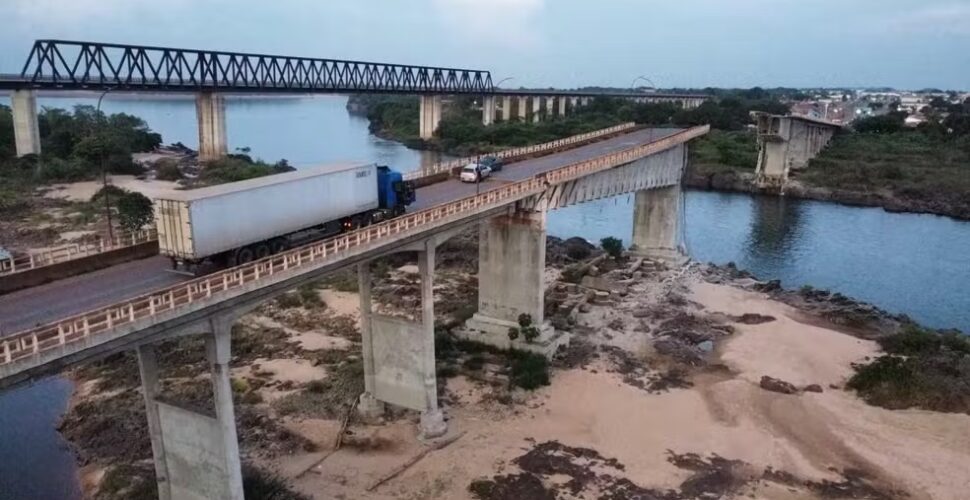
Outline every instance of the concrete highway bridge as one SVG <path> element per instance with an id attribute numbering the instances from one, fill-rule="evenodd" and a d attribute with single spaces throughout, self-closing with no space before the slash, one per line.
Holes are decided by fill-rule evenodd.
<path id="1" fill-rule="evenodd" d="M 433 286 L 436 247 L 470 225 L 480 227 L 478 312 L 467 322 L 462 335 L 481 342 L 550 354 L 569 339 L 543 321 L 546 215 L 550 210 L 625 193 L 636 193 L 632 250 L 646 257 L 677 260 L 683 257 L 678 239 L 681 204 L 681 181 L 687 162 L 689 141 L 708 132 L 708 126 L 683 130 L 641 129 L 572 149 L 509 165 L 483 185 L 471 185 L 452 180 L 427 185 L 418 191 L 418 205 L 405 216 L 281 253 L 261 260 L 191 280 L 164 273 L 160 259 L 134 262 L 6 295 L 0 301 L 0 314 L 8 329 L 21 330 L 0 339 L 0 389 L 8 389 L 126 349 L 137 351 L 160 498 L 242 498 L 241 472 L 230 380 L 231 326 L 236 319 L 280 294 L 348 266 L 358 267 L 365 387 L 358 408 L 367 417 L 381 414 L 385 403 L 421 411 L 420 434 L 428 438 L 442 435 L 448 430 L 437 400 L 435 372 Z M 155 344 L 185 334 L 205 336 L 213 389 L 215 416 L 200 414 L 157 399 L 159 384 Z M 418 252 L 422 311 L 420 321 L 406 321 L 377 314 L 371 307 L 370 261 L 403 250 Z M 531 343 L 510 340 L 507 334 L 521 314 L 530 314 L 542 333 Z"/>
<path id="2" fill-rule="evenodd" d="M 627 92 L 610 92 L 551 90 L 512 90 L 495 88 L 489 71 L 478 70 L 188 49 L 55 40 L 37 40 L 19 74 L 0 75 L 0 90 L 11 91 L 17 156 L 41 153 L 37 114 L 36 97 L 37 91 L 104 91 L 150 93 L 192 93 L 196 95 L 200 160 L 212 160 L 227 154 L 225 94 L 356 94 L 360 93 L 420 95 L 420 137 L 427 140 L 434 136 L 442 116 L 443 96 L 474 95 L 482 97 L 483 123 L 490 126 L 496 119 L 512 120 L 512 97 L 516 99 L 518 119 L 539 121 L 543 116 L 564 115 L 571 109 L 587 104 L 591 97 L 608 96 L 647 102 L 673 102 L 685 107 L 697 107 L 707 96 Z M 501 104 L 501 114 L 497 115 L 497 103 Z"/>

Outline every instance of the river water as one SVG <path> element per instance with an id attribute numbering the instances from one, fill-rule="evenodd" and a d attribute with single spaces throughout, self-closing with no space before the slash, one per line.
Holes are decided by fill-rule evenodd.
<path id="1" fill-rule="evenodd" d="M 908 314 L 919 322 L 935 327 L 954 327 L 970 333 L 970 224 L 938 216 L 887 213 L 880 209 L 848 207 L 827 203 L 745 195 L 691 191 L 686 194 L 685 238 L 691 255 L 698 260 L 719 263 L 734 262 L 762 278 L 781 279 L 785 287 L 796 288 L 806 284 L 835 291 L 873 303 L 889 311 Z M 253 156 L 272 162 L 284 157 L 296 167 L 345 160 L 377 161 L 407 171 L 435 162 L 437 155 L 415 151 L 368 134 L 366 119 L 348 115 L 343 97 L 229 100 L 227 113 L 230 148 L 249 147 Z M 72 388 L 64 379 L 52 379 L 0 395 L 0 499 L 56 499 L 77 497 L 76 468 L 69 446 L 54 429 Z M 632 232 L 632 196 L 623 196 L 558 210 L 549 215 L 549 234 L 562 237 L 581 236 L 594 241 L 609 235 L 628 240 Z M 106 112 L 127 112 L 141 117 L 168 142 L 180 141 L 194 149 L 197 145 L 194 104 L 191 100 L 138 100 L 109 95 L 102 107 Z M 95 99 L 40 98 L 41 106 L 69 107 L 76 103 L 95 104 Z"/>

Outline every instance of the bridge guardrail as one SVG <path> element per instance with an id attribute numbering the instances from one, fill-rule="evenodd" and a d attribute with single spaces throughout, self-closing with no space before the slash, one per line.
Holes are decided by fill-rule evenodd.
<path id="1" fill-rule="evenodd" d="M 392 236 L 408 237 L 452 221 L 463 214 L 470 215 L 502 206 L 543 192 L 548 186 L 628 163 L 686 142 L 707 133 L 709 125 L 689 129 L 650 143 L 592 159 L 578 162 L 491 190 L 423 210 L 322 241 L 311 243 L 264 259 L 225 270 L 121 302 L 10 335 L 2 339 L 0 367 L 35 354 L 87 339 L 92 336 L 198 301 L 210 298 L 215 294 L 239 288 L 254 281 L 305 266 L 310 267 L 336 261 L 366 246 L 373 247 Z"/>
<path id="2" fill-rule="evenodd" d="M 606 128 L 568 137 L 540 144 L 508 149 L 491 154 L 500 159 L 507 159 L 555 149 L 580 142 L 630 129 L 636 126 L 633 121 Z M 463 166 L 469 163 L 476 161 L 481 157 L 486 155 L 475 155 L 438 163 L 428 169 L 421 169 L 404 174 L 404 180 L 412 180 L 449 171 L 454 168 Z"/>
<path id="3" fill-rule="evenodd" d="M 111 239 L 103 237 L 96 243 L 75 243 L 62 245 L 16 257 L 0 260 L 0 278 L 17 273 L 28 271 L 40 267 L 55 264 L 140 244 L 156 240 L 157 236 L 155 228 L 120 234 Z"/>

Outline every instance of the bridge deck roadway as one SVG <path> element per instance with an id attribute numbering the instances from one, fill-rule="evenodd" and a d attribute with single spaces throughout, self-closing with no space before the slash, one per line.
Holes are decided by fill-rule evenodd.
<path id="1" fill-rule="evenodd" d="M 104 306 L 185 280 L 190 278 L 167 271 L 169 264 L 166 258 L 159 256 L 128 263 L 0 296 L 0 333 L 9 334 L 62 318 Z M 675 133 L 680 129 L 643 129 L 570 150 L 511 164 L 478 187 L 471 183 L 462 183 L 454 179 L 420 188 L 417 193 L 417 203 L 410 209 L 418 210 L 472 195 L 479 189 L 483 192 L 499 187 L 507 182 L 522 180 L 546 171 L 652 142 Z"/>

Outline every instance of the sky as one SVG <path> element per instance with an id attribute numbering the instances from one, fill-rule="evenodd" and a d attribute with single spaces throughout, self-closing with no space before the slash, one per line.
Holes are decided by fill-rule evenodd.
<path id="1" fill-rule="evenodd" d="M 34 39 L 51 38 L 443 66 L 490 70 L 494 81 L 510 87 L 640 86 L 648 80 L 659 87 L 840 87 L 887 86 L 902 89 L 970 89 L 970 0 L 379 0 L 0 0 L 0 73 L 19 73 Z"/>

